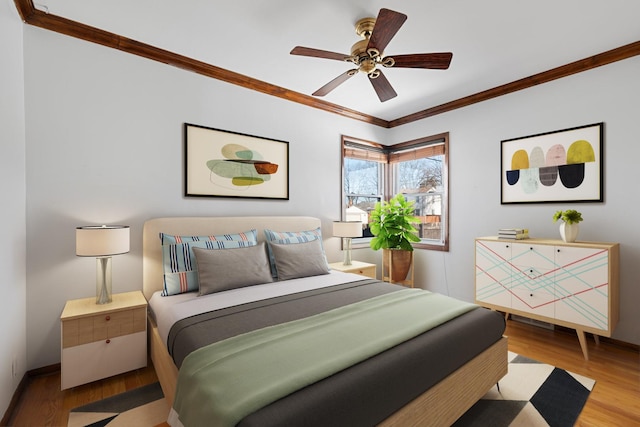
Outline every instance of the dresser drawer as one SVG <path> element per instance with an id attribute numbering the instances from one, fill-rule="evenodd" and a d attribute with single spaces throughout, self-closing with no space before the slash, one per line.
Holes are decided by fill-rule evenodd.
<path id="1" fill-rule="evenodd" d="M 62 347 L 66 348 L 104 340 L 134 333 L 141 332 L 146 330 L 146 307 L 139 307 L 131 309 L 112 312 L 106 312 L 98 314 L 74 319 L 66 320 L 62 321 Z"/>

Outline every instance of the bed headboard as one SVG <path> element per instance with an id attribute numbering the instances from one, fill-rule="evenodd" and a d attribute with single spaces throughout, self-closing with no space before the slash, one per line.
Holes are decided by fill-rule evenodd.
<path id="1" fill-rule="evenodd" d="M 143 293 L 148 300 L 155 291 L 161 290 L 163 286 L 163 269 L 161 243 L 159 237 L 160 232 L 176 235 L 209 235 L 241 232 L 257 228 L 259 241 L 265 241 L 263 229 L 270 229 L 278 231 L 301 231 L 314 229 L 321 226 L 320 218 L 297 216 L 260 216 L 248 217 L 174 217 L 150 219 L 144 223 L 143 232 Z"/>

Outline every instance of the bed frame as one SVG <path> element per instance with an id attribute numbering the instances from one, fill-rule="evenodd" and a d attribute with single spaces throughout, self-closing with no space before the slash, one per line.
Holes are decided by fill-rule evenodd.
<path id="1" fill-rule="evenodd" d="M 493 345 L 395 413 L 381 424 L 382 426 L 433 425 L 449 426 L 463 414 L 507 373 L 507 338 L 503 337 Z M 178 235 L 203 235 L 233 233 L 249 230 L 254 228 L 258 230 L 258 241 L 264 241 L 264 228 L 282 231 L 298 231 L 314 229 L 321 226 L 321 222 L 318 218 L 297 216 L 258 216 L 254 217 L 177 217 L 152 219 L 145 222 L 143 232 L 143 293 L 148 300 L 154 292 L 162 289 L 163 277 L 162 254 L 159 236 L 160 232 Z M 167 402 L 171 406 L 173 402 L 177 380 L 178 371 L 161 339 L 155 322 L 149 317 L 149 341 L 150 355 Z"/>

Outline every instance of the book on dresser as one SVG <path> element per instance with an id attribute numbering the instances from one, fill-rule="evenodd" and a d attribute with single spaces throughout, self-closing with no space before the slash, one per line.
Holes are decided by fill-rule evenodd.
<path id="1" fill-rule="evenodd" d="M 527 228 L 500 228 L 498 231 L 498 238 L 503 239 L 520 240 L 529 238 L 529 232 Z"/>

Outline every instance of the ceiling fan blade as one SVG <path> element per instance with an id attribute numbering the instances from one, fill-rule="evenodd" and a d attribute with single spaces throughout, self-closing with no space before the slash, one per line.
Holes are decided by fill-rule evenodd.
<path id="1" fill-rule="evenodd" d="M 314 96 L 324 96 L 326 95 L 350 78 L 358 72 L 356 69 L 352 69 L 345 72 L 329 82 L 311 94 Z"/>
<path id="2" fill-rule="evenodd" d="M 349 58 L 349 55 L 333 52 L 311 48 L 297 46 L 289 53 L 293 55 L 297 55 L 313 57 L 329 59 L 344 61 Z"/>
<path id="3" fill-rule="evenodd" d="M 407 20 L 407 15 L 384 8 L 379 11 L 373 31 L 370 37 L 367 49 L 374 48 L 381 54 L 403 24 Z"/>
<path id="4" fill-rule="evenodd" d="M 382 72 L 379 69 L 379 75 L 375 78 L 369 78 L 381 102 L 384 102 L 397 96 L 397 94 L 388 81 Z"/>
<path id="5" fill-rule="evenodd" d="M 438 69 L 446 69 L 449 67 L 453 54 L 450 52 L 445 52 L 441 53 L 433 53 L 417 54 L 397 55 L 392 57 L 395 62 L 393 67 L 400 68 L 415 68 Z"/>

